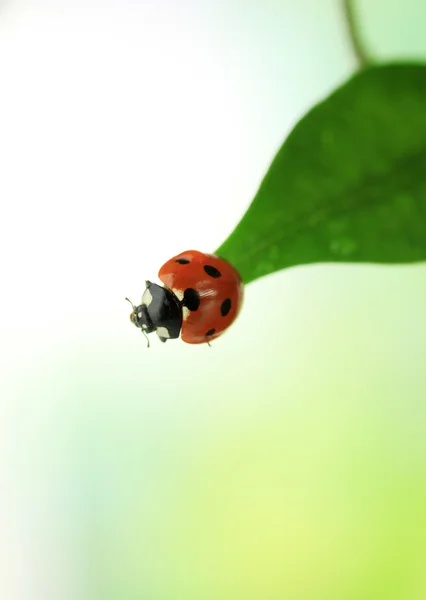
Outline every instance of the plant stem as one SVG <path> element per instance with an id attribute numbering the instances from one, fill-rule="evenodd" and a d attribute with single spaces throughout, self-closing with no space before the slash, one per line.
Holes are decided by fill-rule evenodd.
<path id="1" fill-rule="evenodd" d="M 343 10 L 351 44 L 359 66 L 361 68 L 366 66 L 373 61 L 372 60 L 364 46 L 360 38 L 357 20 L 352 0 L 342 0 Z"/>

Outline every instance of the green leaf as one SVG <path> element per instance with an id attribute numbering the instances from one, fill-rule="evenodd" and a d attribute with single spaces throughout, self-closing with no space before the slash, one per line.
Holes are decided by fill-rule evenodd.
<path id="1" fill-rule="evenodd" d="M 216 252 L 238 269 L 245 283 L 281 269 L 297 265 L 324 262 L 406 263 L 426 260 L 426 65 L 400 64 L 372 67 L 361 71 L 323 102 L 315 107 L 298 123 L 275 157 L 251 205 L 234 231 Z"/>

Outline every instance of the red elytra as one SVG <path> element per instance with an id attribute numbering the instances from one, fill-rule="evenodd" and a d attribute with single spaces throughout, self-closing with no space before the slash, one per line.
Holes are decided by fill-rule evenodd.
<path id="1" fill-rule="evenodd" d="M 237 316 L 241 308 L 243 297 L 243 285 L 240 275 L 230 263 L 214 255 L 192 250 L 181 253 L 167 261 L 161 268 L 158 275 L 163 284 L 168 288 L 182 301 L 188 295 L 188 289 L 196 299 L 195 304 L 196 308 L 191 310 L 183 304 L 183 317 L 181 335 L 182 340 L 187 343 L 196 344 L 208 342 L 218 337 L 230 326 Z"/>

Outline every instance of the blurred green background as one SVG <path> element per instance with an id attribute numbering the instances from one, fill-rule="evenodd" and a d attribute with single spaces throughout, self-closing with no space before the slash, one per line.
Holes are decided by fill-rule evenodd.
<path id="1" fill-rule="evenodd" d="M 0 595 L 1 599 L 242 600 L 422 599 L 426 597 L 426 267 L 312 266 L 277 273 L 247 286 L 243 311 L 234 326 L 210 348 L 152 341 L 150 351 L 128 320 L 127 294 L 135 301 L 169 256 L 190 248 L 212 251 L 228 235 L 246 208 L 281 141 L 304 112 L 352 73 L 355 67 L 338 1 L 165 1 L 47 1 L 6 0 L 0 4 L 0 121 L 2 293 L 0 297 Z M 378 58 L 425 58 L 426 9 L 423 1 L 359 1 L 367 45 Z"/>

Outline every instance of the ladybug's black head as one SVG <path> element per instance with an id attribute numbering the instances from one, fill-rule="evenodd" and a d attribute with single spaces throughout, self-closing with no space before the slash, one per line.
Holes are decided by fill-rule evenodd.
<path id="1" fill-rule="evenodd" d="M 146 334 L 156 331 L 159 339 L 164 342 L 168 339 L 179 338 L 182 322 L 182 306 L 178 299 L 171 290 L 147 281 L 145 291 L 140 305 L 136 307 L 131 303 L 133 308 L 130 318 L 134 325 L 141 329 L 144 334 Z"/>
<path id="2" fill-rule="evenodd" d="M 143 303 L 138 306 L 133 305 L 130 300 L 126 298 L 132 305 L 133 310 L 130 315 L 130 319 L 133 324 L 137 327 L 141 329 L 146 333 L 152 333 L 156 328 L 152 322 L 148 312 L 147 306 Z"/>

